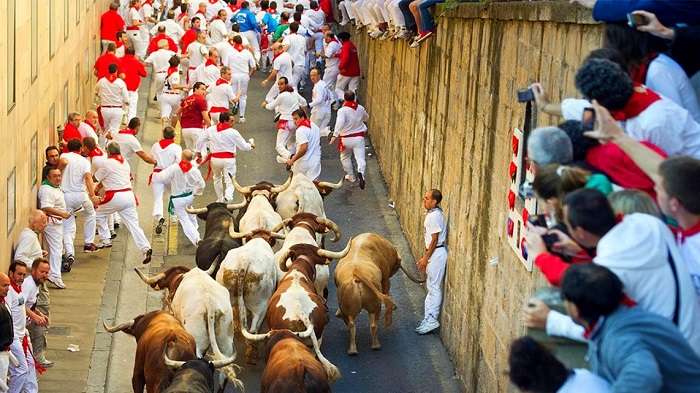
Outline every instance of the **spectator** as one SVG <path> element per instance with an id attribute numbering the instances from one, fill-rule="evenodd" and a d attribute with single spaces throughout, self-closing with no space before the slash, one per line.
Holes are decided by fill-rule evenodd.
<path id="1" fill-rule="evenodd" d="M 527 157 L 534 172 L 537 173 L 538 168 L 542 166 L 555 163 L 566 164 L 572 161 L 573 157 L 573 150 L 571 141 L 564 131 L 556 127 L 543 127 L 535 129 L 531 132 L 527 140 Z"/>
<path id="2" fill-rule="evenodd" d="M 41 248 L 41 243 L 39 239 L 39 233 L 43 232 L 48 223 L 46 214 L 41 210 L 35 210 L 30 211 L 28 222 L 28 227 L 23 229 L 19 236 L 15 250 L 14 256 L 14 260 L 18 260 L 23 262 L 28 265 L 32 263 L 35 259 L 47 256 L 49 254 Z"/>
<path id="3" fill-rule="evenodd" d="M 339 54 L 339 62 L 338 66 L 339 70 L 339 75 L 336 82 L 336 95 L 339 99 L 344 96 L 345 91 L 349 90 L 356 94 L 359 87 L 361 73 L 357 49 L 350 39 L 350 34 L 346 32 L 340 32 L 337 37 L 341 42 L 341 50 Z"/>
<path id="4" fill-rule="evenodd" d="M 50 303 L 49 292 L 45 284 L 48 277 L 50 269 L 48 260 L 44 258 L 38 258 L 32 262 L 31 275 L 24 280 L 22 284 L 22 292 L 25 296 L 25 305 L 28 318 L 27 328 L 32 342 L 32 350 L 36 361 L 44 367 L 52 367 L 54 362 L 45 358 L 45 351 L 47 347 L 46 340 L 46 334 L 48 330 L 49 318 L 49 305 Z"/>
<path id="5" fill-rule="evenodd" d="M 439 3 L 444 3 L 445 0 L 415 0 L 410 3 L 409 7 L 415 19 L 418 29 L 419 34 L 418 34 L 410 45 L 410 47 L 415 48 L 419 46 L 423 41 L 433 36 L 435 32 L 435 23 L 432 15 L 429 9 Z"/>
<path id="6" fill-rule="evenodd" d="M 598 173 L 593 173 L 579 167 L 555 164 L 550 164 L 539 169 L 533 181 L 533 187 L 536 193 L 544 199 L 556 198 L 561 199 L 567 194 L 581 188 L 596 189 L 606 195 L 612 193 L 612 185 L 606 176 Z"/>
<path id="7" fill-rule="evenodd" d="M 627 14 L 640 9 L 657 14 L 662 22 L 668 25 L 674 25 L 678 23 L 682 23 L 696 25 L 700 24 L 700 9 L 694 1 L 682 0 L 571 0 L 571 2 L 580 4 L 593 10 L 593 18 L 598 21 L 609 22 L 627 22 Z"/>
<path id="8" fill-rule="evenodd" d="M 41 372 L 43 368 L 35 366 L 35 362 L 29 343 L 29 339 L 26 328 L 27 314 L 25 305 L 26 299 L 26 294 L 22 293 L 22 285 L 27 273 L 27 265 L 23 262 L 19 261 L 15 261 L 10 264 L 9 270 L 9 274 L 11 288 L 8 292 L 6 299 L 6 303 L 12 315 L 14 337 L 11 347 L 11 353 L 18 362 L 14 364 L 10 363 L 9 372 L 10 376 L 9 385 L 9 392 L 15 392 L 38 393 L 37 371 Z"/>
<path id="9" fill-rule="evenodd" d="M 0 273 L 0 391 L 6 392 L 8 390 L 7 383 L 7 379 L 10 360 L 10 347 L 14 339 L 14 335 L 12 315 L 6 300 L 10 286 L 10 278 L 4 273 Z"/>
<path id="10" fill-rule="evenodd" d="M 684 393 L 695 392 L 700 384 L 700 359 L 674 325 L 667 319 L 641 309 L 621 306 L 623 284 L 617 276 L 605 267 L 591 264 L 573 266 L 567 271 L 562 283 L 562 296 L 568 313 L 579 323 L 585 327 L 589 343 L 588 357 L 591 370 L 611 384 L 613 392 L 649 392 Z"/>
<path id="11" fill-rule="evenodd" d="M 616 191 L 607 196 L 616 217 L 619 217 L 635 213 L 644 213 L 662 219 L 662 216 L 660 211 L 654 200 L 647 194 L 638 190 L 629 189 Z"/>
<path id="12" fill-rule="evenodd" d="M 609 384 L 598 376 L 585 369 L 569 369 L 542 345 L 530 337 L 525 336 L 514 341 L 510 347 L 508 374 L 511 382 L 519 389 L 524 392 L 541 393 L 606 393 L 611 391 Z"/>

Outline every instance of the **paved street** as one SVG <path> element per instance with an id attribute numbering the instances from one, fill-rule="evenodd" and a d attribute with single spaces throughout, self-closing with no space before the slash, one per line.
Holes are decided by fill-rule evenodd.
<path id="1" fill-rule="evenodd" d="M 365 314 L 359 319 L 357 339 L 360 355 L 353 357 L 346 356 L 347 332 L 342 321 L 333 317 L 325 330 L 322 350 L 325 356 L 341 370 L 343 377 L 332 387 L 335 392 L 393 392 L 410 393 L 459 391 L 451 363 L 438 335 L 419 336 L 412 331 L 422 316 L 424 289 L 408 280 L 400 271 L 393 279 L 391 293 L 398 307 L 394 314 L 394 323 L 388 330 L 380 326 L 381 351 L 372 351 L 369 347 L 369 328 Z M 365 232 L 374 232 L 385 236 L 397 246 L 406 266 L 412 268 L 413 260 L 399 226 L 397 216 L 390 203 L 372 148 L 368 150 L 367 188 L 361 191 L 357 185 L 348 183 L 325 199 L 326 212 L 341 228 L 344 237 L 336 244 L 327 243 L 328 248 L 340 250 L 351 236 Z M 99 317 L 109 321 L 124 321 L 161 306 L 161 294 L 146 288 L 133 271 L 133 267 L 141 267 L 140 256 L 124 229 L 120 229 L 118 240 L 123 240 L 111 252 L 102 299 L 97 301 L 103 292 L 96 290 L 91 294 L 93 303 L 100 304 Z M 259 84 L 262 77 L 256 76 L 251 82 L 248 104 L 247 123 L 235 126 L 245 138 L 254 137 L 258 148 L 252 152 L 241 152 L 238 158 L 238 180 L 242 185 L 264 180 L 282 184 L 287 175 L 282 166 L 274 161 L 274 126 L 271 113 L 259 107 L 266 91 Z M 131 380 L 135 341 L 123 333 L 111 335 L 101 330 L 101 321 L 84 321 L 83 325 L 96 328 L 87 388 L 82 391 L 118 393 L 131 391 Z M 194 266 L 194 249 L 173 221 L 160 237 L 153 234 L 150 215 L 151 193 L 145 182 L 151 166 L 140 162 L 133 169 L 136 174 L 135 190 L 140 200 L 139 213 L 142 227 L 151 236 L 155 255 L 149 269 L 153 274 L 168 267 L 178 265 Z M 151 103 L 147 109 L 145 130 L 141 132 L 142 144 L 147 151 L 160 137 L 159 111 L 156 103 Z M 335 147 L 327 146 L 324 139 L 322 180 L 338 181 L 343 174 Z M 258 392 L 264 362 L 260 360 L 258 365 L 252 368 L 242 363 L 241 377 L 248 392 Z M 194 202 L 202 207 L 216 198 L 210 182 L 204 194 Z M 337 308 L 335 288 L 330 284 L 329 309 L 332 316 Z M 142 102 L 149 95 L 142 87 Z M 416 208 L 420 208 L 420 195 L 416 195 Z M 89 345 L 82 350 L 89 352 Z"/>

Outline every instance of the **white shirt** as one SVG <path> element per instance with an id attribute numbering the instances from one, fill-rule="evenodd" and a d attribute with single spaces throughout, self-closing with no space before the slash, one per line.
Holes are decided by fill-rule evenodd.
<path id="1" fill-rule="evenodd" d="M 209 65 L 202 63 L 195 69 L 195 81 L 203 82 L 205 85 L 210 86 L 214 85 L 216 81 L 220 78 L 220 70 L 218 66 L 213 64 Z"/>
<path id="2" fill-rule="evenodd" d="M 676 236 L 678 246 L 681 254 L 685 262 L 699 300 L 700 300 L 700 233 L 696 233 L 683 238 L 680 234 Z"/>
<path id="3" fill-rule="evenodd" d="M 252 69 L 255 69 L 256 63 L 252 53 L 248 49 L 244 49 L 240 51 L 235 49 L 236 48 L 231 47 L 231 51 L 229 55 L 225 58 L 223 64 L 229 67 L 234 74 L 249 74 Z"/>
<path id="4" fill-rule="evenodd" d="M 181 84 L 181 78 L 179 72 L 174 72 L 167 76 L 164 82 L 162 91 L 165 92 L 177 92 L 179 91 L 173 89 L 173 87 Z"/>
<path id="5" fill-rule="evenodd" d="M 154 7 L 147 3 L 143 3 L 140 10 L 142 20 L 147 21 L 148 18 L 153 18 L 154 11 Z M 152 25 L 152 23 L 148 22 L 144 23 L 147 25 Z"/>
<path id="6" fill-rule="evenodd" d="M 171 38 L 178 44 L 185 32 L 181 25 L 172 19 L 167 19 L 156 24 L 150 31 L 151 35 L 157 34 L 159 26 L 165 26 L 165 34 Z"/>
<path id="7" fill-rule="evenodd" d="M 357 109 L 354 109 L 350 107 L 343 106 L 337 110 L 335 129 L 333 134 L 335 137 L 339 136 L 352 134 L 360 132 L 367 132 L 367 127 L 365 123 L 368 119 L 369 116 L 364 107 L 358 104 Z"/>
<path id="8" fill-rule="evenodd" d="M 219 10 L 226 8 L 225 2 L 221 1 L 217 1 L 216 3 L 212 4 L 209 2 L 207 2 L 206 14 L 205 15 L 207 19 L 207 20 L 211 20 L 217 16 Z M 197 3 L 202 2 L 200 1 L 198 2 L 194 2 Z"/>
<path id="9" fill-rule="evenodd" d="M 276 80 L 278 80 L 283 76 L 287 78 L 288 82 L 292 82 L 292 59 L 289 53 L 283 52 L 273 60 L 273 69 L 277 71 Z"/>
<path id="10" fill-rule="evenodd" d="M 287 47 L 286 51 L 291 57 L 294 67 L 299 67 L 303 66 L 305 62 L 305 58 L 306 46 L 307 42 L 306 38 L 298 34 L 291 33 L 283 38 L 282 44 Z"/>
<path id="11" fill-rule="evenodd" d="M 210 43 L 215 44 L 226 40 L 228 35 L 228 30 L 226 26 L 224 21 L 218 18 L 213 20 L 210 24 L 209 29 Z"/>
<path id="12" fill-rule="evenodd" d="M 198 17 L 200 21 L 200 29 L 206 31 L 207 29 L 207 24 L 209 20 L 205 15 L 199 12 L 196 13 L 192 16 L 194 17 Z M 199 3 L 195 1 L 194 3 L 196 4 Z"/>
<path id="13" fill-rule="evenodd" d="M 95 162 L 94 160 L 93 162 L 97 168 L 95 172 L 94 177 L 103 184 L 105 190 L 110 190 L 127 189 L 132 187 L 131 182 L 131 173 L 129 164 L 126 160 L 122 163 L 112 157 Z"/>
<path id="14" fill-rule="evenodd" d="M 304 173 L 309 179 L 314 180 L 319 177 L 321 170 L 321 158 L 320 135 L 320 130 L 315 124 L 311 123 L 311 127 L 302 126 L 297 128 L 295 133 L 296 141 L 296 148 L 298 152 L 301 145 L 307 143 L 307 151 L 301 158 L 294 162 L 292 169 L 293 173 Z"/>
<path id="15" fill-rule="evenodd" d="M 659 54 L 656 58 L 649 63 L 645 83 L 648 87 L 674 102 L 688 111 L 696 122 L 700 122 L 700 106 L 698 99 L 687 75 L 681 66 L 670 57 L 664 54 Z"/>
<path id="16" fill-rule="evenodd" d="M 319 80 L 314 86 L 312 92 L 312 102 L 308 103 L 311 108 L 311 113 L 327 113 L 331 112 L 331 107 L 333 100 L 333 94 L 330 90 L 327 85 L 323 80 Z"/>
<path id="17" fill-rule="evenodd" d="M 39 209 L 49 208 L 53 208 L 58 209 L 63 211 L 67 211 L 63 191 L 59 188 L 44 184 L 40 187 L 38 192 L 39 204 Z M 56 216 L 55 221 L 59 222 L 62 221 L 62 218 Z"/>
<path id="18" fill-rule="evenodd" d="M 21 287 L 22 289 L 22 293 L 25 297 L 25 306 L 31 309 L 36 303 L 39 290 L 37 284 L 34 280 L 30 273 L 31 271 L 32 264 L 28 264 L 28 274 L 25 278 Z"/>
<path id="19" fill-rule="evenodd" d="M 266 104 L 266 109 L 275 111 L 280 114 L 280 119 L 290 121 L 293 119 L 292 114 L 294 111 L 307 104 L 306 100 L 295 91 L 293 92 L 284 91 L 277 96 L 272 102 Z"/>
<path id="20" fill-rule="evenodd" d="M 424 235 L 425 247 L 428 248 L 432 241 L 432 235 L 439 232 L 437 246 L 445 245 L 447 234 L 445 217 L 443 211 L 437 207 L 427 212 L 424 221 Z"/>
<path id="21" fill-rule="evenodd" d="M 143 18 L 140 12 L 140 11 L 135 8 L 131 7 L 129 7 L 127 16 L 126 25 L 127 27 L 132 26 L 133 26 L 134 22 L 138 21 L 143 23 Z"/>
<path id="22" fill-rule="evenodd" d="M 151 149 L 151 153 L 157 162 L 155 168 L 162 169 L 166 168 L 175 163 L 179 162 L 182 153 L 182 149 L 180 145 L 173 143 L 169 144 L 164 150 L 158 141 L 152 145 Z"/>
<path id="23" fill-rule="evenodd" d="M 205 57 L 208 53 L 208 50 L 206 46 L 198 41 L 194 41 L 187 47 L 187 51 L 189 60 L 189 69 L 194 69 L 205 62 Z"/>
<path id="24" fill-rule="evenodd" d="M 18 260 L 24 262 L 30 267 L 34 260 L 43 256 L 41 245 L 39 241 L 38 234 L 29 228 L 25 228 L 20 232 L 15 251 L 14 260 Z"/>
<path id="25" fill-rule="evenodd" d="M 91 163 L 86 158 L 79 154 L 71 152 L 61 154 L 61 158 L 67 161 L 67 164 L 63 171 L 61 187 L 64 193 L 77 193 L 86 192 L 85 177 L 86 174 L 91 174 Z"/>
<path id="26" fill-rule="evenodd" d="M 208 105 L 208 109 L 210 110 L 214 107 L 218 107 L 225 108 L 228 110 L 230 102 L 235 99 L 236 95 L 233 90 L 231 83 L 222 83 L 220 84 L 215 84 L 209 85 L 207 91 L 208 93 L 206 98 Z"/>
<path id="27" fill-rule="evenodd" d="M 324 54 L 326 58 L 327 56 L 326 63 L 326 68 L 337 68 L 339 65 L 339 55 L 342 48 L 340 43 L 333 39 L 330 43 L 325 43 L 324 48 Z"/>
<path id="28" fill-rule="evenodd" d="M 252 145 L 242 137 L 238 131 L 232 128 L 225 129 L 221 131 L 217 131 L 217 126 L 211 126 L 200 134 L 197 144 L 197 150 L 201 152 L 204 157 L 206 154 L 206 147 L 208 146 L 212 153 L 225 152 L 236 153 L 237 149 L 248 151 L 252 150 Z"/>
<path id="29" fill-rule="evenodd" d="M 100 98 L 100 106 L 118 106 L 120 107 L 127 103 L 129 98 L 128 90 L 124 81 L 120 78 L 116 78 L 114 82 L 110 82 L 105 76 L 97 82 L 96 91 Z"/>
<path id="30" fill-rule="evenodd" d="M 23 293 L 19 294 L 10 286 L 5 301 L 7 306 L 11 313 L 14 332 L 14 339 L 21 341 L 24 336 L 28 334 L 26 327 L 26 320 L 27 318 L 25 305 L 26 301 L 26 295 Z"/>
<path id="31" fill-rule="evenodd" d="M 89 137 L 93 138 L 96 143 L 98 140 L 98 136 L 94 129 L 90 125 L 83 121 L 79 125 L 78 130 L 81 136 L 81 138 Z"/>
<path id="32" fill-rule="evenodd" d="M 612 391 L 609 383 L 600 377 L 585 369 L 574 369 L 572 374 L 568 377 L 566 381 L 557 391 L 557 393 L 607 393 Z"/>
<path id="33" fill-rule="evenodd" d="M 127 161 L 131 161 L 137 152 L 144 151 L 139 141 L 134 135 L 122 133 L 118 133 L 113 136 L 112 141 L 118 143 L 122 155 Z"/>
<path id="34" fill-rule="evenodd" d="M 166 73 L 169 67 L 169 61 L 176 53 L 168 49 L 163 49 L 161 48 L 151 53 L 144 61 L 145 63 L 152 64 L 155 73 Z"/>
<path id="35" fill-rule="evenodd" d="M 191 169 L 185 173 L 180 167 L 177 161 L 167 167 L 162 171 L 153 175 L 153 181 L 158 183 L 169 184 L 170 186 L 170 195 L 179 195 L 187 192 L 191 192 L 194 194 L 198 194 L 201 190 L 205 188 L 205 182 L 197 166 L 193 165 Z"/>
<path id="36" fill-rule="evenodd" d="M 317 10 L 310 9 L 304 12 L 302 18 L 303 20 L 305 15 L 311 22 L 310 26 L 311 26 L 312 30 L 317 30 L 325 23 L 326 15 L 320 8 Z"/>

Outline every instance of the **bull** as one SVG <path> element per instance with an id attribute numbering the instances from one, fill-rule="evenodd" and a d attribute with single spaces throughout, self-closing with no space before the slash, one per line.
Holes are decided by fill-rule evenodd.
<path id="1" fill-rule="evenodd" d="M 281 216 L 276 212 L 274 208 L 278 194 L 288 188 L 292 181 L 292 177 L 288 178 L 284 184 L 276 186 L 268 182 L 260 182 L 252 186 L 241 186 L 234 176 L 233 181 L 235 189 L 242 194 L 248 203 L 248 208 L 239 210 L 239 215 L 240 219 L 238 227 L 238 231 L 244 233 L 259 229 L 269 230 L 275 227 L 282 222 Z"/>
<path id="2" fill-rule="evenodd" d="M 168 387 L 161 392 L 166 393 L 213 393 L 216 389 L 214 376 L 216 368 L 229 365 L 233 363 L 233 358 L 230 363 L 213 362 L 201 359 L 197 359 L 185 361 L 173 360 L 169 358 L 167 353 L 164 353 L 164 364 L 174 370 L 174 375 Z"/>
<path id="3" fill-rule="evenodd" d="M 211 272 L 205 272 L 198 268 L 189 269 L 183 266 L 176 266 L 151 277 L 147 277 L 140 270 L 135 269 L 140 278 L 148 285 L 157 290 L 167 289 L 164 303 L 168 306 L 177 320 L 181 321 L 185 329 L 194 337 L 197 357 L 201 358 L 208 352 L 214 360 L 218 360 L 229 357 L 235 357 L 236 353 L 233 343 L 233 315 L 228 290 L 222 286 L 211 277 Z M 242 383 L 237 379 L 234 367 L 230 366 L 222 370 L 228 379 L 235 385 L 242 387 Z M 220 382 L 224 382 L 222 375 Z"/>
<path id="4" fill-rule="evenodd" d="M 205 221 L 205 232 L 204 236 L 197 246 L 196 255 L 196 263 L 199 268 L 206 271 L 213 266 L 214 275 L 218 269 L 218 265 L 225 257 L 228 251 L 236 247 L 240 246 L 240 241 L 233 239 L 229 236 L 229 227 L 236 224 L 231 211 L 245 207 L 247 202 L 245 201 L 235 204 L 228 204 L 215 202 L 210 204 L 203 208 L 186 207 L 186 211 L 191 214 L 196 214 L 199 219 Z"/>
<path id="5" fill-rule="evenodd" d="M 326 218 L 323 202 L 323 198 L 330 194 L 332 191 L 341 187 L 343 183 L 343 178 L 338 183 L 320 182 L 314 182 L 301 173 L 293 174 L 291 185 L 277 196 L 277 211 L 283 219 L 288 219 L 301 212 L 306 212 L 311 213 L 319 217 Z"/>

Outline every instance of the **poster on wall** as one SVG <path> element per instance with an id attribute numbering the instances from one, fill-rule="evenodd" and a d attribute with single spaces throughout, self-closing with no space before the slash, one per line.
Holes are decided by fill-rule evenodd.
<path id="1" fill-rule="evenodd" d="M 6 235 L 9 235 L 13 229 L 16 219 L 16 170 L 14 167 L 11 172 L 6 181 L 7 197 L 7 210 Z"/>
<path id="2" fill-rule="evenodd" d="M 520 129 L 514 127 L 511 140 L 512 154 L 508 172 L 510 183 L 506 200 L 508 211 L 505 230 L 509 246 L 528 271 L 532 271 L 533 262 L 527 251 L 525 240 L 525 234 L 526 224 L 530 215 L 535 215 L 537 211 L 537 201 L 531 191 L 530 183 L 534 180 L 534 174 L 530 168 L 525 156 L 525 136 Z"/>

